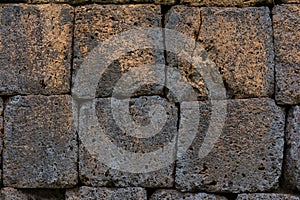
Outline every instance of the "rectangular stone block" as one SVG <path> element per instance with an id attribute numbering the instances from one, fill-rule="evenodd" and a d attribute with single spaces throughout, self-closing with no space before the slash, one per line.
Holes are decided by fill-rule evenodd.
<path id="1" fill-rule="evenodd" d="M 239 7 L 243 7 L 259 5 L 270 5 L 274 3 L 273 0 L 180 0 L 180 3 L 184 4 L 188 4 L 194 6 L 208 6 L 227 7 L 234 7 L 238 6 Z"/>
<path id="2" fill-rule="evenodd" d="M 176 199 L 199 200 L 227 200 L 227 198 L 217 195 L 212 194 L 200 193 L 181 193 L 175 190 L 157 190 L 151 195 L 150 200 L 163 200 Z"/>
<path id="3" fill-rule="evenodd" d="M 67 95 L 54 96 L 43 96 L 38 95 L 34 96 L 15 96 L 10 99 L 6 107 L 4 114 L 4 131 L 3 168 L 3 184 L 6 186 L 21 188 L 62 188 L 75 186 L 77 182 L 77 145 L 75 124 L 73 122 L 71 97 Z"/>
<path id="4" fill-rule="evenodd" d="M 76 8 L 75 27 L 74 54 L 74 76 L 73 81 L 76 82 L 76 78 L 89 77 L 97 74 L 96 78 L 89 78 L 98 82 L 98 90 L 95 92 L 97 97 L 111 97 L 115 86 L 124 74 L 137 71 L 145 77 L 150 74 L 138 69 L 145 65 L 151 69 L 157 81 L 146 81 L 146 78 L 142 78 L 143 85 L 135 89 L 133 96 L 136 95 L 163 94 L 164 76 L 165 72 L 164 63 L 164 54 L 162 50 L 156 50 L 152 48 L 153 44 L 149 46 L 149 40 L 163 48 L 163 38 L 161 33 L 148 37 L 138 32 L 131 33 L 121 38 L 120 34 L 126 31 L 132 31 L 138 28 L 154 28 L 161 27 L 161 13 L 160 6 L 154 5 L 98 5 L 94 4 L 92 5 L 80 6 Z M 104 54 L 91 54 L 90 52 L 96 49 L 100 52 L 107 52 Z M 127 84 L 136 85 L 139 81 L 134 78 Z M 87 72 L 80 72 L 87 67 L 94 68 L 85 71 Z M 152 66 L 156 64 L 163 64 L 157 68 Z M 89 63 L 84 65 L 83 61 Z M 111 41 L 114 35 L 115 40 Z M 111 39 L 109 43 L 107 39 Z M 100 51 L 98 47 L 102 47 Z M 90 87 L 89 83 L 86 87 Z M 94 70 L 100 70 L 97 72 Z"/>
<path id="5" fill-rule="evenodd" d="M 146 200 L 147 198 L 146 190 L 142 188 L 138 187 L 120 188 L 96 188 L 84 186 L 82 186 L 82 187 L 69 190 L 67 190 L 66 195 L 66 200 L 86 200 L 90 199 L 105 200 L 125 200 L 123 199 L 130 200 Z"/>
<path id="6" fill-rule="evenodd" d="M 197 8 L 180 6 L 176 6 L 171 9 L 166 18 L 166 27 L 182 32 L 187 35 L 192 39 L 197 38 L 199 48 L 202 47 L 208 52 L 208 56 L 203 54 L 205 60 L 210 59 L 214 62 L 221 75 L 227 90 L 228 98 L 272 97 L 274 89 L 274 64 L 273 60 L 274 58 L 272 38 L 272 25 L 268 7 L 236 8 Z M 203 79 L 202 75 L 195 70 L 195 66 L 183 63 L 180 61 L 185 58 L 174 59 L 168 55 L 167 61 L 170 65 L 179 69 L 189 83 L 198 91 L 200 99 L 208 95 L 207 86 Z M 192 55 L 197 56 L 191 52 Z"/>
<path id="7" fill-rule="evenodd" d="M 274 42 L 276 58 L 275 60 L 276 82 L 276 92 L 275 99 L 278 104 L 286 104 L 291 105 L 300 103 L 300 47 L 299 43 L 300 39 L 300 5 L 279 5 L 275 6 L 272 12 L 273 16 L 274 38 Z"/>
<path id="8" fill-rule="evenodd" d="M 284 182 L 285 182 L 284 186 L 287 188 L 300 190 L 300 107 L 298 106 L 294 106 L 296 107 L 292 107 L 288 114 L 288 116 L 286 128 L 286 147 L 287 145 L 286 154 L 286 158 L 284 164 Z"/>
<path id="9" fill-rule="evenodd" d="M 7 187 L 5 187 L 1 189 L 0 198 L 2 200 L 48 200 L 64 200 L 65 193 L 63 190 L 45 189 L 18 189 Z"/>
<path id="10" fill-rule="evenodd" d="M 177 188 L 182 191 L 189 191 L 200 190 L 212 192 L 228 192 L 237 193 L 246 191 L 251 192 L 264 191 L 277 188 L 281 174 L 283 156 L 285 115 L 284 110 L 277 106 L 273 100 L 265 98 L 266 99 L 231 100 L 207 102 L 199 102 L 199 104 L 191 104 L 191 102 L 182 102 L 181 107 L 180 124 L 178 136 L 178 150 L 176 166 L 176 175 L 175 180 Z M 227 110 L 222 109 L 221 105 L 227 107 Z M 197 125 L 197 115 L 199 120 L 198 127 Z M 184 152 L 182 148 L 189 148 Z"/>
<path id="11" fill-rule="evenodd" d="M 0 72 L 0 95 L 27 94 L 61 94 L 70 92 L 71 64 L 71 56 L 73 21 L 74 12 L 72 6 L 57 4 L 32 5 L 20 4 L 5 4 L 0 6 L 0 56 L 1 58 L 0 63 L 1 67 Z"/>
<path id="12" fill-rule="evenodd" d="M 85 185 L 94 186 L 131 187 L 172 187 L 174 183 L 174 163 L 176 154 L 175 149 L 175 145 L 177 133 L 177 125 L 178 111 L 175 105 L 158 96 L 144 97 L 134 98 L 127 102 L 119 104 L 117 99 L 109 98 L 101 98 L 85 104 L 80 108 L 79 125 L 80 153 L 79 160 L 80 181 Z M 96 111 L 92 111 L 94 107 Z"/>
<path id="13" fill-rule="evenodd" d="M 237 198 L 237 200 L 276 200 L 299 200 L 300 198 L 297 196 L 292 195 L 288 194 L 266 193 L 254 193 L 252 194 L 239 194 Z"/>

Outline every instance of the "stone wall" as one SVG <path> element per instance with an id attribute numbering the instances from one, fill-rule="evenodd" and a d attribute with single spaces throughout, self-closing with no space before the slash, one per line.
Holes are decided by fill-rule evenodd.
<path id="1" fill-rule="evenodd" d="M 70 0 L 4 0 L 0 5 L 0 99 L 1 199 L 7 200 L 40 199 L 46 200 L 63 199 L 71 200 L 88 199 L 214 199 L 227 200 L 276 199 L 281 200 L 300 199 L 300 100 L 300 0 L 273 1 L 269 0 Z M 84 102 L 74 109 L 74 87 L 77 75 L 93 49 L 111 37 L 136 28 L 158 28 L 174 30 L 194 40 L 195 44 L 184 43 L 178 52 L 190 49 L 190 55 L 183 56 L 167 50 L 146 48 L 127 52 L 109 64 L 98 83 L 93 102 L 101 131 L 118 147 L 134 153 L 149 153 L 175 140 L 173 155 L 175 161 L 156 170 L 138 173 L 114 168 L 101 161 L 83 144 L 82 135 L 90 128 L 85 122 L 89 115 L 79 120 L 77 113 L 84 113 L 89 105 Z M 136 138 L 116 124 L 111 102 L 115 100 L 114 89 L 119 87 L 117 81 L 130 72 L 143 80 L 153 76 L 160 84 L 149 83 L 134 91 L 129 103 L 129 114 L 140 127 L 146 126 L 153 121 L 164 122 L 156 135 L 146 138 Z M 195 56 L 198 43 L 205 53 L 198 56 L 204 61 L 211 60 L 218 71 L 226 90 L 226 95 L 217 99 L 218 104 L 226 105 L 226 113 L 219 111 L 216 116 L 213 109 L 212 92 L 203 74 L 199 74 L 188 56 Z M 168 87 L 171 79 L 184 91 L 187 86 L 180 83 L 184 82 L 191 86 L 194 98 L 190 99 L 186 96 L 178 98 Z M 210 128 L 214 134 L 219 127 L 210 127 L 211 117 L 218 123 L 224 113 L 224 123 L 217 140 L 213 142 L 208 133 Z M 155 40 L 158 46 L 166 47 L 168 42 L 180 43 L 182 38 L 170 38 L 166 31 Z M 207 138 L 211 143 L 206 148 L 210 151 L 201 159 L 198 154 Z M 146 64 L 159 66 L 148 72 L 141 66 Z M 190 144 L 184 153 L 182 145 L 190 139 Z M 154 105 L 159 105 L 165 112 L 159 110 L 151 111 Z M 122 126 L 130 128 L 130 123 L 124 120 Z M 199 121 L 192 120 L 193 116 L 199 116 Z M 111 158 L 105 153 L 99 156 Z M 193 130 L 196 135 L 189 135 Z M 189 100 L 194 102 L 191 107 Z"/>

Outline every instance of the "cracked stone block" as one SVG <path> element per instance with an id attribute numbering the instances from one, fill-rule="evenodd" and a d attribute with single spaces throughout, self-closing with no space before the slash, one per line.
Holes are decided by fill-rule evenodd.
<path id="1" fill-rule="evenodd" d="M 0 6 L 0 35 L 1 39 L 0 44 L 0 63 L 1 67 L 0 72 L 0 95 L 27 94 L 43 94 L 47 95 L 56 94 L 61 94 L 70 92 L 71 65 L 71 56 L 73 17 L 73 8 L 68 5 L 49 4 L 39 5 L 11 4 L 5 4 Z"/>
<path id="2" fill-rule="evenodd" d="M 164 66 L 164 54 L 162 50 L 156 50 L 152 48 L 154 44 L 163 48 L 163 38 L 161 33 L 148 37 L 143 34 L 134 32 L 121 38 L 120 34 L 126 31 L 132 31 L 138 28 L 154 28 L 161 27 L 161 13 L 160 6 L 154 5 L 98 5 L 94 4 L 77 7 L 75 10 L 76 14 L 75 21 L 74 59 L 74 69 L 76 72 L 74 76 L 73 82 L 77 81 L 77 77 L 89 77 L 96 73 L 96 77 L 91 79 L 97 81 L 98 85 L 97 91 L 95 92 L 97 97 L 111 97 L 115 86 L 122 77 L 130 72 L 139 70 L 141 66 L 147 65 L 152 71 L 157 80 L 155 81 L 145 81 L 143 85 L 136 88 L 132 95 L 148 95 L 155 94 L 159 95 L 163 94 L 164 76 L 165 67 Z M 104 55 L 89 53 L 93 50 L 97 49 L 102 46 L 101 52 L 111 52 Z M 97 62 L 97 69 L 88 70 L 83 72 L 85 66 L 90 66 Z M 137 83 L 131 79 L 130 84 L 136 86 Z M 152 67 L 157 64 L 161 64 L 161 67 Z M 96 57 L 102 57 L 98 59 L 92 62 Z M 87 62 L 92 64 L 85 64 L 83 61 Z M 98 46 L 101 44 L 108 44 L 106 45 Z M 111 39 L 109 43 L 107 39 Z M 147 75 L 147 72 L 142 75 Z M 143 72 L 143 70 L 138 71 Z"/>
<path id="3" fill-rule="evenodd" d="M 80 109 L 79 128 L 80 147 L 79 162 L 80 180 L 84 185 L 93 186 L 126 187 L 172 187 L 174 182 L 174 177 L 175 143 L 177 132 L 177 114 L 178 110 L 175 105 L 158 96 L 142 97 L 134 98 L 124 104 L 116 104 L 116 99 L 110 98 L 103 98 L 95 99 L 93 102 L 84 104 Z M 96 116 L 92 120 L 90 110 L 95 107 Z"/>
<path id="4" fill-rule="evenodd" d="M 279 5 L 275 6 L 272 12 L 273 14 L 274 40 L 275 53 L 276 55 L 275 60 L 276 80 L 276 84 L 275 99 L 278 104 L 287 104 L 291 105 L 300 103 L 300 46 L 299 42 L 300 38 L 300 5 Z"/>
<path id="5" fill-rule="evenodd" d="M 212 194 L 200 193 L 181 193 L 175 190 L 158 190 L 152 194 L 150 198 L 150 200 L 160 200 L 177 199 L 196 200 L 227 200 L 227 198 L 217 195 Z"/>
<path id="6" fill-rule="evenodd" d="M 269 193 L 253 193 L 251 194 L 239 194 L 237 198 L 237 200 L 299 200 L 300 198 L 299 196 L 297 196 L 286 194 L 281 194 L 273 193 L 275 194 Z"/>
<path id="7" fill-rule="evenodd" d="M 279 184 L 279 180 L 281 173 L 284 143 L 284 132 L 285 116 L 284 109 L 278 107 L 272 99 L 265 98 L 261 99 L 253 99 L 235 100 L 215 101 L 215 103 L 203 102 L 199 102 L 199 106 L 195 104 L 191 106 L 190 102 L 184 102 L 180 105 L 181 111 L 181 118 L 178 139 L 178 145 L 183 141 L 191 138 L 191 131 L 195 132 L 191 144 L 186 152 L 180 151 L 181 145 L 178 146 L 178 153 L 176 165 L 176 175 L 175 180 L 177 188 L 182 191 L 191 191 L 200 190 L 212 192 L 231 192 L 235 193 L 264 191 L 277 188 Z M 199 115 L 198 131 L 194 118 Z M 227 106 L 227 111 L 220 109 L 220 104 Z M 219 123 L 220 120 L 225 123 Z"/>
<path id="8" fill-rule="evenodd" d="M 4 114 L 4 132 L 3 165 L 3 184 L 6 186 L 21 188 L 60 188 L 71 187 L 77 184 L 77 145 L 75 125 L 73 122 L 71 97 L 67 95 L 59 95 L 48 96 L 35 95 L 31 96 L 15 96 L 10 99 L 6 107 Z"/>
<path id="9" fill-rule="evenodd" d="M 208 6 L 227 7 L 236 7 L 234 6 L 241 7 L 245 7 L 259 5 L 268 5 L 273 4 L 273 0 L 224 0 L 226 1 L 222 0 L 180 0 L 180 3 L 183 4 L 188 4 L 194 6 Z"/>
<path id="10" fill-rule="evenodd" d="M 201 47 L 206 50 L 210 59 L 214 62 L 222 77 L 227 90 L 227 94 L 229 98 L 272 97 L 273 94 L 274 76 L 274 65 L 273 61 L 274 57 L 272 39 L 272 26 L 269 9 L 267 7 L 237 8 L 197 8 L 181 6 L 176 6 L 170 10 L 166 18 L 166 27 L 179 31 L 187 29 L 186 35 L 190 36 L 192 39 L 197 38 L 197 48 Z M 198 92 L 201 100 L 208 94 L 207 87 L 201 75 L 193 69 L 191 65 L 182 64 L 169 57 L 166 59 L 172 61 L 170 66 L 174 65 L 180 70 L 187 80 Z M 193 47 L 186 48 L 191 50 L 193 55 Z M 203 54 L 206 60 L 207 54 Z"/>
<path id="11" fill-rule="evenodd" d="M 286 157 L 284 165 L 284 182 L 285 182 L 284 186 L 290 189 L 292 189 L 291 188 L 300 190 L 300 107 L 298 106 L 294 106 L 296 107 L 292 107 L 288 114 L 287 124 L 286 131 L 286 147 L 287 145 L 286 153 Z"/>
<path id="12" fill-rule="evenodd" d="M 67 190 L 66 193 L 66 200 L 86 200 L 90 199 L 105 200 L 124 200 L 122 199 L 131 200 L 146 200 L 147 198 L 146 190 L 142 188 L 138 187 L 118 188 L 96 188 L 84 186 L 81 186 L 83 187 Z"/>
<path id="13" fill-rule="evenodd" d="M 60 190 L 46 189 L 18 189 L 6 187 L 4 188 L 2 188 L 1 191 L 0 196 L 1 200 L 36 200 L 34 199 L 43 200 L 64 200 L 64 191 Z"/>

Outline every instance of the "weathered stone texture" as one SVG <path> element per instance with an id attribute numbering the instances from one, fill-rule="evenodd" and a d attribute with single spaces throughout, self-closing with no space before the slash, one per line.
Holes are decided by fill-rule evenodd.
<path id="1" fill-rule="evenodd" d="M 294 4 L 295 3 L 300 3 L 300 0 L 284 0 L 284 3 Z"/>
<path id="2" fill-rule="evenodd" d="M 2 200 L 64 200 L 64 192 L 60 190 L 38 189 L 21 189 L 23 190 L 6 187 L 1 189 L 0 198 Z"/>
<path id="3" fill-rule="evenodd" d="M 4 106 L 2 98 L 0 98 L 0 153 L 1 151 L 0 155 L 2 158 L 3 143 L 3 110 Z M 0 161 L 0 166 L 2 166 L 2 159 Z M 0 173 L 2 173 L 2 169 L 0 169 Z M 2 176 L 1 175 L 0 181 L 2 180 Z"/>
<path id="4" fill-rule="evenodd" d="M 277 5 L 273 10 L 274 43 L 276 58 L 275 56 L 276 72 L 276 93 L 275 97 L 278 104 L 299 104 L 300 102 L 300 38 L 300 5 Z"/>
<path id="5" fill-rule="evenodd" d="M 195 200 L 226 200 L 227 198 L 220 196 L 211 194 L 201 193 L 181 193 L 175 190 L 158 190 L 151 195 L 150 200 L 161 200 L 176 199 Z"/>
<path id="6" fill-rule="evenodd" d="M 265 5 L 272 4 L 273 2 L 273 0 L 234 0 L 180 0 L 180 3 L 185 4 L 189 4 L 195 6 L 214 6 L 223 7 L 221 6 L 232 7 L 236 6 L 241 7 L 251 6 L 258 5 Z"/>
<path id="7" fill-rule="evenodd" d="M 73 7 L 66 5 L 47 4 L 45 5 L 6 4 L 0 6 L 0 39 L 0 63 L 1 67 L 0 72 L 0 94 L 4 95 L 19 94 L 60 94 L 70 92 L 72 31 L 73 21 Z"/>
<path id="8" fill-rule="evenodd" d="M 121 188 L 97 188 L 82 186 L 84 187 L 76 188 L 71 190 L 67 190 L 66 195 L 66 200 L 86 200 L 90 199 L 105 200 L 124 200 L 122 199 L 129 200 L 146 200 L 147 198 L 146 190 L 142 188 L 137 187 Z"/>
<path id="9" fill-rule="evenodd" d="M 284 186 L 290 189 L 296 189 L 300 190 L 300 108 L 299 106 L 295 106 L 289 111 L 288 115 L 286 131 L 286 147 L 287 145 L 286 153 L 286 157 L 284 165 L 284 182 L 285 182 Z"/>
<path id="10" fill-rule="evenodd" d="M 143 27 L 143 28 L 152 27 L 161 27 L 161 15 L 160 6 L 150 5 L 94 5 L 81 6 L 76 8 L 75 30 L 74 53 L 74 68 L 76 72 L 90 51 L 100 44 L 113 36 L 132 29 Z M 106 69 L 99 79 L 98 89 L 96 93 L 97 97 L 108 97 L 112 96 L 112 92 L 115 85 L 122 75 L 134 68 L 138 67 L 145 64 L 164 64 L 164 58 L 163 51 L 148 49 L 136 49 L 136 50 L 123 55 L 113 62 L 108 66 L 98 66 Z M 155 84 L 146 86 L 142 90 L 138 95 L 153 94 L 162 94 L 163 90 L 163 85 L 158 85 Z M 161 79 L 161 83 L 164 83 L 164 68 L 163 66 L 154 73 Z M 117 48 L 121 48 L 133 45 L 126 41 L 118 41 Z M 163 46 L 162 34 L 156 37 L 159 43 Z M 140 37 L 140 35 L 130 35 L 130 37 Z"/>
<path id="11" fill-rule="evenodd" d="M 183 32 L 193 38 L 198 36 L 197 40 L 208 52 L 209 57 L 215 62 L 222 76 L 226 86 L 228 95 L 231 98 L 266 97 L 271 97 L 273 93 L 274 75 L 273 59 L 274 59 L 272 39 L 272 26 L 268 8 L 264 7 L 254 8 L 196 8 L 180 6 L 176 6 L 171 9 L 166 18 L 166 27 L 172 29 Z M 169 64 L 177 67 L 184 74 L 186 78 L 199 92 L 201 97 L 207 96 L 208 92 L 205 89 L 205 84 L 202 78 L 199 74 L 195 73 L 190 64 L 182 63 L 182 58 L 178 61 L 169 55 L 167 59 Z"/>
<path id="12" fill-rule="evenodd" d="M 128 152 L 142 153 L 144 154 L 155 151 L 174 139 L 177 134 L 177 109 L 174 104 L 169 103 L 163 98 L 156 96 L 150 97 L 142 97 L 131 99 L 129 106 L 130 119 L 136 124 L 137 128 L 150 124 L 150 120 L 157 120 L 157 123 L 163 119 L 161 115 L 166 115 L 166 120 L 164 125 L 158 127 L 156 134 L 145 138 L 139 138 L 131 135 L 131 131 L 118 126 L 112 113 L 111 102 L 111 98 L 100 98 L 95 101 L 96 114 L 98 118 L 99 129 L 103 130 L 102 134 L 109 138 L 114 145 Z M 79 136 L 81 140 L 80 149 L 79 169 L 81 182 L 86 185 L 97 186 L 103 186 L 126 187 L 134 186 L 149 187 L 172 187 L 174 180 L 173 174 L 174 164 L 172 164 L 161 169 L 155 171 L 144 173 L 133 173 L 121 171 L 109 167 L 88 151 L 87 147 L 82 142 L 85 135 L 89 136 L 91 131 L 84 121 L 79 120 L 80 122 Z M 156 106 L 158 105 L 164 108 L 166 113 L 162 113 L 156 109 L 156 117 L 151 119 L 151 107 Z M 83 114 L 88 107 L 83 107 L 80 112 L 84 119 L 87 118 Z M 99 152 L 101 156 L 110 156 L 110 153 Z M 125 122 L 124 127 L 129 127 L 130 125 Z M 146 165 L 149 163 L 145 162 L 141 163 Z"/>
<path id="13" fill-rule="evenodd" d="M 77 149 L 76 132 L 72 117 L 72 110 L 71 97 L 66 95 L 56 96 L 38 96 L 18 96 L 12 97 L 6 107 L 4 114 L 4 124 L 5 134 L 4 141 L 5 147 L 3 150 L 3 182 L 5 186 L 9 186 L 21 188 L 50 188 L 71 187 L 77 183 Z"/>
<path id="14" fill-rule="evenodd" d="M 300 198 L 300 197 L 292 195 L 287 194 L 263 193 L 255 193 L 251 194 L 239 194 L 237 198 L 237 200 L 299 200 Z"/>
<path id="15" fill-rule="evenodd" d="M 183 119 L 194 115 L 196 111 L 200 113 L 199 131 L 187 152 L 178 158 L 175 177 L 176 187 L 182 191 L 203 190 L 213 192 L 232 192 L 236 193 L 246 191 L 252 192 L 261 191 L 277 188 L 281 171 L 283 157 L 284 135 L 284 127 L 285 117 L 284 110 L 276 106 L 274 101 L 270 99 L 250 99 L 248 100 L 227 100 L 227 115 L 221 135 L 210 153 L 202 159 L 198 159 L 198 153 L 207 133 L 208 128 L 210 121 L 212 106 L 208 103 L 200 102 L 200 111 L 193 109 L 189 115 L 181 116 L 181 121 L 188 121 Z M 189 135 L 189 133 L 180 131 L 193 126 L 192 124 L 181 124 L 178 137 L 183 139 L 184 134 Z M 181 107 L 185 107 L 184 102 Z M 210 126 L 214 127 L 214 123 Z"/>

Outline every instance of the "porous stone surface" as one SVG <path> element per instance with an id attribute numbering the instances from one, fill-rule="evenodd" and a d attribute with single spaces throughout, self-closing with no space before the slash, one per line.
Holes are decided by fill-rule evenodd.
<path id="1" fill-rule="evenodd" d="M 242 7 L 260 5 L 266 5 L 271 4 L 274 2 L 271 0 L 231 0 L 191 0 L 180 0 L 180 3 L 185 4 L 187 4 L 195 6 L 212 6 L 223 7 L 221 6 L 228 7 Z"/>
<path id="2" fill-rule="evenodd" d="M 300 107 L 298 106 L 294 106 L 296 107 L 292 107 L 288 114 L 287 124 L 286 129 L 286 147 L 287 145 L 286 153 L 286 157 L 284 165 L 284 182 L 285 182 L 284 186 L 290 189 L 296 189 L 300 190 Z"/>
<path id="3" fill-rule="evenodd" d="M 39 189 L 16 189 L 8 187 L 6 187 L 1 189 L 0 198 L 2 200 L 64 200 L 64 191 L 60 190 Z"/>
<path id="4" fill-rule="evenodd" d="M 274 57 L 272 39 L 272 26 L 268 7 L 244 8 L 197 8 L 180 6 L 176 6 L 171 9 L 166 18 L 166 27 L 180 31 L 192 38 L 197 37 L 198 45 L 202 46 L 208 53 L 209 58 L 215 63 L 221 74 L 227 91 L 228 98 L 270 97 L 273 95 L 274 75 L 274 65 L 273 61 Z M 170 55 L 167 59 L 169 64 L 179 68 L 186 78 L 199 93 L 199 96 L 207 96 L 208 93 L 200 73 L 194 73 L 190 65 L 183 64 L 175 60 Z"/>
<path id="5" fill-rule="evenodd" d="M 3 164 L 3 184 L 6 186 L 21 188 L 52 188 L 71 187 L 77 183 L 77 151 L 76 130 L 73 122 L 72 111 L 71 97 L 67 95 L 61 95 L 45 96 L 37 95 L 35 96 L 15 96 L 10 99 L 6 107 L 4 114 L 4 133 Z"/>
<path id="6" fill-rule="evenodd" d="M 272 99 L 264 98 L 265 99 L 226 100 L 227 108 L 227 116 L 223 111 L 219 113 L 217 119 L 211 120 L 212 112 L 213 107 L 209 103 L 199 102 L 200 110 L 191 109 L 181 116 L 181 121 L 178 138 L 184 138 L 185 135 L 190 135 L 190 133 L 182 130 L 188 130 L 195 126 L 194 124 L 189 124 L 187 118 L 195 116 L 195 112 L 199 112 L 200 117 L 198 129 L 198 132 L 188 150 L 180 155 L 176 164 L 176 175 L 175 180 L 177 188 L 182 191 L 187 191 L 202 190 L 212 192 L 232 192 L 237 193 L 247 191 L 252 192 L 270 190 L 278 187 L 279 179 L 281 172 L 283 156 L 284 140 L 284 128 L 285 118 L 284 109 L 278 107 Z M 219 126 L 215 120 L 221 119 L 222 116 L 226 118 L 219 138 L 214 144 L 206 135 L 209 128 L 213 130 Z M 205 140 L 209 140 L 206 148 L 212 148 L 210 152 L 201 160 L 198 156 L 200 148 Z M 187 107 L 185 102 L 181 104 L 181 108 Z"/>
<path id="7" fill-rule="evenodd" d="M 66 195 L 66 200 L 86 200 L 90 199 L 105 200 L 124 200 L 122 199 L 131 200 L 146 200 L 147 198 L 146 190 L 142 188 L 138 187 L 120 188 L 96 188 L 83 186 L 83 187 L 67 190 Z"/>
<path id="8" fill-rule="evenodd" d="M 174 0 L 27 0 L 27 3 L 65 3 L 76 4 L 92 3 L 96 3 L 109 4 L 107 3 L 114 4 L 121 4 L 138 3 L 144 3 L 144 4 L 148 3 L 152 3 L 166 5 L 171 5 L 176 3 L 176 1 Z M 25 3 L 25 0 L 24 1 Z"/>
<path id="9" fill-rule="evenodd" d="M 300 103 L 300 43 L 299 45 L 300 37 L 300 5 L 292 5 L 278 5 L 274 7 L 273 11 L 274 42 L 276 58 L 275 56 L 276 84 L 276 93 L 275 97 L 278 104 L 287 104 L 291 105 Z"/>
<path id="10" fill-rule="evenodd" d="M 2 158 L 3 143 L 3 108 L 4 106 L 2 98 L 0 98 L 0 151 L 1 153 L 0 154 Z M 2 167 L 2 159 L 0 160 L 0 164 Z M 2 173 L 2 169 L 0 169 L 0 173 Z M 2 176 L 1 175 L 0 181 L 2 180 Z"/>
<path id="11" fill-rule="evenodd" d="M 175 105 L 158 96 L 153 96 L 149 97 L 132 98 L 129 103 L 129 117 L 121 115 L 121 120 L 131 118 L 130 121 L 134 122 L 137 131 L 144 126 L 151 125 L 151 121 L 154 120 L 154 124 L 158 124 L 166 119 L 162 126 L 158 125 L 153 127 L 150 131 L 152 135 L 141 137 L 134 136 L 128 127 L 130 127 L 129 122 L 124 121 L 121 128 L 117 122 L 117 118 L 113 115 L 113 111 L 111 105 L 112 98 L 100 98 L 95 100 L 94 105 L 98 119 L 99 127 L 96 129 L 104 131 L 101 133 L 112 142 L 111 146 L 116 146 L 127 154 L 127 152 L 143 154 L 154 152 L 174 140 L 177 134 L 177 109 Z M 88 117 L 84 115 L 86 109 L 90 109 L 87 106 L 82 108 L 80 112 L 81 120 L 79 118 L 79 127 L 80 148 L 79 163 L 80 179 L 83 184 L 90 186 L 102 186 L 125 187 L 137 186 L 146 187 L 172 187 L 174 180 L 173 174 L 174 170 L 174 163 L 161 168 L 157 168 L 153 171 L 146 171 L 142 173 L 134 170 L 132 172 L 128 169 L 121 171 L 116 168 L 109 167 L 104 161 L 100 160 L 96 153 L 89 150 L 89 146 L 93 145 L 93 139 L 86 140 L 85 138 L 92 136 L 91 127 L 88 127 L 84 120 Z M 110 158 L 111 152 L 100 152 L 100 156 Z M 165 112 L 157 110 L 152 106 L 158 106 L 164 109 Z M 141 164 L 142 165 L 148 165 L 147 157 Z M 149 163 L 156 160 L 155 156 Z M 175 151 L 171 156 L 175 158 Z M 116 115 L 119 111 L 114 111 Z M 91 144 L 85 142 L 91 141 Z M 164 155 L 157 155 L 157 157 Z M 145 134 L 146 131 L 141 133 Z"/>
<path id="12" fill-rule="evenodd" d="M 227 198 L 217 195 L 202 193 L 181 193 L 175 190 L 159 190 L 157 191 L 156 191 L 151 195 L 150 200 L 160 200 L 177 199 L 196 200 L 226 200 Z"/>
<path id="13" fill-rule="evenodd" d="M 45 94 L 49 95 L 66 93 L 70 92 L 71 64 L 71 56 L 73 17 L 73 7 L 66 5 L 49 4 L 41 5 L 11 4 L 5 4 L 0 6 L 1 19 L 0 34 L 1 39 L 0 46 L 0 63 L 1 67 L 0 72 L 0 95 L 25 94 Z"/>
<path id="14" fill-rule="evenodd" d="M 113 36 L 117 37 L 120 33 L 138 28 L 161 27 L 161 13 L 160 6 L 154 5 L 98 5 L 94 4 L 92 5 L 80 6 L 75 9 L 76 14 L 75 21 L 74 59 L 74 69 L 78 74 L 78 70 L 88 54 L 101 43 L 105 41 Z M 99 64 L 99 67 L 104 70 L 100 77 L 99 75 L 98 89 L 96 93 L 96 97 L 111 97 L 114 87 L 120 78 L 126 73 L 139 67 L 139 66 L 146 65 L 164 64 L 164 55 L 162 50 L 155 50 L 150 48 L 140 49 L 135 48 L 135 50 L 125 53 L 111 63 Z M 160 83 L 158 84 L 145 83 L 143 87 L 138 89 L 135 93 L 135 95 L 163 94 L 164 72 L 165 70 L 164 65 L 161 67 L 153 71 Z M 128 38 L 117 40 L 114 48 L 124 49 L 133 45 L 130 41 L 131 37 L 140 40 L 141 35 L 129 35 Z M 162 34 L 158 34 L 154 40 L 163 48 L 163 41 Z M 109 56 L 115 56 L 112 52 Z M 143 74 L 143 70 L 139 72 Z M 149 40 L 149 37 L 144 40 Z M 146 41 L 139 41 L 142 43 Z"/>
<path id="15" fill-rule="evenodd" d="M 290 195 L 288 194 L 266 193 L 255 193 L 251 194 L 239 194 L 237 198 L 237 200 L 299 200 L 300 198 L 299 196 Z"/>

